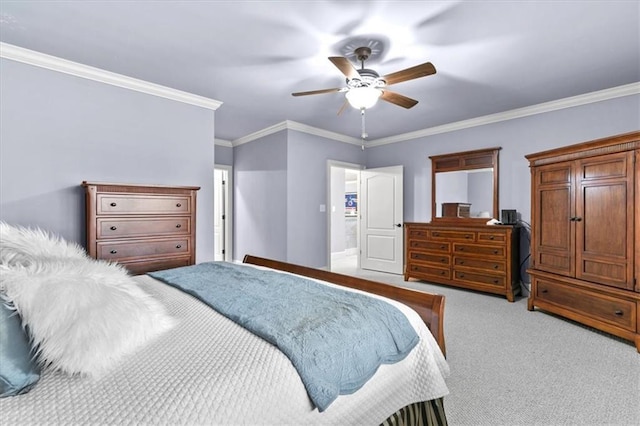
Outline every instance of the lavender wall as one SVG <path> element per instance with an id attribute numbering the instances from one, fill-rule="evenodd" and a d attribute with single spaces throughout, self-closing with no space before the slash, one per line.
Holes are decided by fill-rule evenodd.
<path id="1" fill-rule="evenodd" d="M 499 156 L 500 175 L 499 190 L 500 209 L 516 209 L 525 221 L 530 222 L 530 171 L 525 155 L 531 153 L 632 131 L 640 129 L 640 95 L 634 95 L 482 126 L 367 149 L 367 168 L 395 165 L 404 165 L 404 221 L 431 221 L 431 167 L 429 156 L 454 152 L 502 146 Z"/>
<path id="2" fill-rule="evenodd" d="M 218 145 L 216 143 L 215 148 L 215 160 L 216 164 L 232 166 L 233 164 L 233 147 L 229 146 L 230 147 Z"/>
<path id="3" fill-rule="evenodd" d="M 214 111 L 8 60 L 2 59 L 0 85 L 0 219 L 13 224 L 42 227 L 73 241 L 85 244 L 84 192 L 80 185 L 83 180 L 115 182 L 199 186 L 197 222 L 197 261 L 213 260 L 213 219 Z"/>
<path id="4" fill-rule="evenodd" d="M 233 177 L 234 181 L 234 229 L 233 260 L 241 260 L 247 254 L 287 261 L 287 255 L 287 154 L 287 131 L 283 131 L 234 147 Z"/>
<path id="5" fill-rule="evenodd" d="M 327 266 L 327 211 L 320 213 L 320 204 L 327 205 L 327 160 L 333 160 L 361 164 L 364 156 L 359 147 L 295 131 L 284 130 L 234 148 L 234 260 L 241 260 L 246 253 L 317 267 Z"/>
<path id="6" fill-rule="evenodd" d="M 327 257 L 328 250 L 327 245 L 327 216 L 331 211 L 331 206 L 327 204 L 328 186 L 328 160 L 339 161 L 363 165 L 364 154 L 359 146 L 327 139 L 317 136 L 295 131 L 288 131 L 288 168 L 287 183 L 288 187 L 287 254 L 288 261 L 314 267 L 326 267 L 329 263 Z M 320 212 L 320 205 L 325 205 L 325 212 Z"/>

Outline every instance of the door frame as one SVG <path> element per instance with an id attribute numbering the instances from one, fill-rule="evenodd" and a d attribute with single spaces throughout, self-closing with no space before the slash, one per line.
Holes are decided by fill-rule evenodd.
<path id="1" fill-rule="evenodd" d="M 331 245 L 332 241 L 331 237 L 332 233 L 332 208 L 331 174 L 331 170 L 333 167 L 359 171 L 360 172 L 364 167 L 363 165 L 335 160 L 327 160 L 326 184 L 327 190 L 326 201 L 327 241 L 327 262 L 326 269 L 330 271 L 332 270 L 332 256 Z M 357 253 L 357 266 L 359 269 L 360 263 L 360 214 L 358 213 L 357 217 L 358 221 L 357 230 L 358 234 L 357 239 L 358 244 Z M 359 197 L 360 188 L 358 181 L 357 190 L 357 197 Z"/>
<path id="2" fill-rule="evenodd" d="M 233 262 L 233 167 L 229 165 L 214 164 L 214 170 L 222 170 L 227 172 L 227 179 L 224 186 L 224 192 L 223 196 L 225 201 L 224 205 L 225 209 L 222 213 L 225 215 L 224 234 L 224 256 L 223 260 L 229 262 Z M 215 187 L 215 175 L 214 177 L 214 191 L 219 190 L 219 188 Z M 214 215 L 216 210 L 214 205 Z"/>

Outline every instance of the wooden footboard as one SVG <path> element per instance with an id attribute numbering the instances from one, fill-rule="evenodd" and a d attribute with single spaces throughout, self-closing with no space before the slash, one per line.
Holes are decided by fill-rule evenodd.
<path id="1" fill-rule="evenodd" d="M 444 354 L 446 355 L 443 321 L 445 296 L 394 286 L 378 282 L 318 269 L 288 263 L 249 255 L 245 255 L 243 263 L 253 264 L 325 281 L 344 286 L 361 290 L 396 300 L 409 306 L 417 312 L 430 330 Z"/>

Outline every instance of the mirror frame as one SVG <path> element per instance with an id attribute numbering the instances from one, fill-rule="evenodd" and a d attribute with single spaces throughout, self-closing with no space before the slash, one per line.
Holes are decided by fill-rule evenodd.
<path id="1" fill-rule="evenodd" d="M 489 220 L 486 218 L 436 217 L 436 173 L 441 172 L 461 171 L 485 168 L 489 168 L 493 169 L 493 208 L 492 217 L 499 220 L 499 152 L 502 147 L 494 147 L 485 149 L 430 156 L 432 169 L 432 203 L 431 207 L 432 215 L 432 222 L 452 222 L 456 224 L 484 224 Z"/>

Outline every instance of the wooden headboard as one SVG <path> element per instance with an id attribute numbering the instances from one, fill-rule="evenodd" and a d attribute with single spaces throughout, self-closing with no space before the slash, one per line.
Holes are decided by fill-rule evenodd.
<path id="1" fill-rule="evenodd" d="M 318 269 L 288 263 L 254 256 L 247 255 L 243 258 L 243 263 L 253 264 L 325 281 L 344 286 L 361 290 L 396 300 L 409 306 L 417 312 L 430 330 L 442 351 L 446 355 L 443 321 L 445 296 L 390 285 L 378 282 Z"/>

